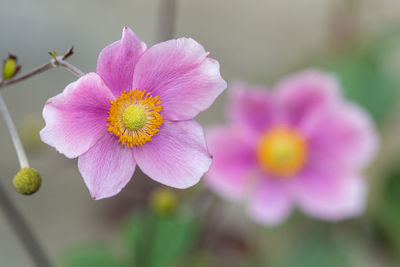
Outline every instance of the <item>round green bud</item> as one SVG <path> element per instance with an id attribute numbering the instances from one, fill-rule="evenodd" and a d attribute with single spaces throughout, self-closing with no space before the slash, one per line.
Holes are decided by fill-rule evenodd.
<path id="1" fill-rule="evenodd" d="M 38 191 L 41 185 L 41 177 L 40 175 L 35 169 L 31 168 L 23 168 L 15 175 L 13 180 L 13 184 L 17 192 L 18 192 L 25 195 L 30 195 Z"/>
<path id="2" fill-rule="evenodd" d="M 178 199 L 175 193 L 171 190 L 160 188 L 155 190 L 154 190 L 151 195 L 150 201 L 150 205 L 153 211 L 158 214 L 162 215 L 171 214 L 177 209 L 178 203 Z"/>

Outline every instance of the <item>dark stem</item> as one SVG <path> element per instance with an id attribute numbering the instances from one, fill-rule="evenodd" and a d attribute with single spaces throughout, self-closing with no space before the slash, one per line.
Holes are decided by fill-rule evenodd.
<path id="1" fill-rule="evenodd" d="M 17 208 L 13 203 L 7 194 L 7 193 L 0 182 L 0 206 L 4 213 L 6 218 L 23 245 L 30 256 L 36 267 L 50 267 L 52 266 L 37 238 L 32 230 Z"/>
<path id="2" fill-rule="evenodd" d="M 158 41 L 165 41 L 173 38 L 175 33 L 175 21 L 177 4 L 177 0 L 160 0 L 159 3 L 158 25 L 157 30 L 157 34 Z"/>

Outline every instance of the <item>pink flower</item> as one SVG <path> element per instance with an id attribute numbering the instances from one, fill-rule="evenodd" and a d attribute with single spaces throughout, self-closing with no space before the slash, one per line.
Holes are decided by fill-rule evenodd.
<path id="1" fill-rule="evenodd" d="M 42 140 L 69 158 L 79 157 L 78 168 L 93 198 L 98 199 L 114 196 L 129 182 L 137 165 L 151 178 L 166 185 L 178 188 L 186 188 L 195 185 L 211 165 L 211 158 L 207 149 L 202 128 L 193 118 L 200 112 L 208 108 L 226 87 L 226 83 L 220 75 L 218 62 L 210 58 L 202 46 L 192 39 L 182 38 L 159 43 L 149 48 L 129 28 L 125 27 L 121 39 L 104 48 L 98 58 L 96 73 L 89 73 L 68 85 L 62 93 L 48 100 L 42 113 L 47 126 L 40 132 Z"/>
<path id="2" fill-rule="evenodd" d="M 343 99 L 337 81 L 330 75 L 317 71 L 307 71 L 291 77 L 281 82 L 273 92 L 261 87 L 247 88 L 238 84 L 232 92 L 228 116 L 231 122 L 229 126 L 220 126 L 213 128 L 207 133 L 209 149 L 214 157 L 210 170 L 205 179 L 212 189 L 229 199 L 245 201 L 249 215 L 257 222 L 267 225 L 274 225 L 283 221 L 295 206 L 301 209 L 306 214 L 322 219 L 335 221 L 361 214 L 365 204 L 367 188 L 366 180 L 362 176 L 361 172 L 376 154 L 378 139 L 373 123 L 370 118 L 360 107 Z"/>

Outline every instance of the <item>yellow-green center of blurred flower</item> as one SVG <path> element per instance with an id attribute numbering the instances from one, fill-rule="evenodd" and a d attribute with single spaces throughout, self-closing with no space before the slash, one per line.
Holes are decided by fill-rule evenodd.
<path id="1" fill-rule="evenodd" d="M 143 107 L 137 105 L 133 105 L 126 108 L 123 113 L 123 122 L 126 127 L 132 130 L 138 130 L 142 128 L 146 125 L 147 120 L 147 116 L 146 112 Z"/>
<path id="2" fill-rule="evenodd" d="M 267 172 L 273 175 L 286 178 L 300 171 L 306 162 L 308 149 L 307 144 L 303 136 L 298 132 L 292 129 L 285 127 L 276 127 L 266 132 L 260 139 L 257 148 L 257 157 L 259 165 Z"/>

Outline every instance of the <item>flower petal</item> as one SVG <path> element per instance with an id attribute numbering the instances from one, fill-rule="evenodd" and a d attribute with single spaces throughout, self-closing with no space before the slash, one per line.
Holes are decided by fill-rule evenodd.
<path id="1" fill-rule="evenodd" d="M 112 93 L 101 78 L 95 73 L 89 73 L 67 86 L 63 92 L 56 96 L 49 99 L 46 104 L 43 111 L 43 115 L 46 125 L 41 131 L 40 134 L 42 141 L 55 148 L 69 158 L 75 158 L 88 150 L 98 139 L 106 128 L 108 111 L 110 104 L 109 99 L 113 97 Z"/>
<path id="2" fill-rule="evenodd" d="M 140 59 L 136 66 L 134 73 L 133 88 L 146 89 L 151 92 L 153 96 L 160 96 L 161 104 L 164 108 L 163 117 L 169 120 L 186 120 L 194 118 L 198 113 L 208 108 L 222 92 L 226 87 L 226 82 L 221 78 L 219 70 L 219 65 L 217 61 L 209 58 L 207 53 L 202 46 L 192 39 L 182 38 L 163 42 L 155 45 L 146 51 Z"/>
<path id="3" fill-rule="evenodd" d="M 213 161 L 209 171 L 206 176 L 206 181 L 211 188 L 225 197 L 231 199 L 235 199 L 242 198 L 257 179 L 257 165 L 254 147 L 254 144 L 251 143 L 254 139 L 250 137 L 240 128 L 215 127 L 207 131 L 206 136 L 209 149 L 213 157 Z"/>
<path id="4" fill-rule="evenodd" d="M 328 220 L 335 221 L 360 215 L 364 211 L 367 189 L 367 184 L 364 178 L 356 174 L 338 170 L 332 171 L 325 169 L 313 169 L 309 169 L 296 178 L 296 188 L 297 202 L 299 206 L 305 213 L 318 218 Z"/>
<path id="5" fill-rule="evenodd" d="M 124 27 L 121 40 L 115 42 L 109 45 L 102 50 L 98 58 L 97 67 L 96 72 L 103 78 L 114 94 L 114 95 L 119 96 L 124 89 L 131 90 L 132 86 L 133 74 L 135 66 L 141 55 L 145 52 L 147 48 L 146 44 L 139 39 L 130 28 Z"/>
<path id="6" fill-rule="evenodd" d="M 280 223 L 286 219 L 290 213 L 292 209 L 292 203 L 286 187 L 284 182 L 268 178 L 265 178 L 255 192 L 249 203 L 248 212 L 252 219 L 253 219 L 257 222 L 267 226 L 272 226 L 276 225 Z"/>
<path id="7" fill-rule="evenodd" d="M 317 70 L 311 70 L 307 71 L 304 71 L 285 80 L 276 87 L 279 93 L 279 99 L 286 117 L 287 122 L 293 125 L 300 125 L 309 114 L 317 108 L 329 105 L 338 101 L 340 94 L 340 88 L 336 79 L 332 76 Z"/>
<path id="8" fill-rule="evenodd" d="M 134 172 L 136 165 L 133 157 L 132 150 L 125 147 L 118 143 L 118 139 L 107 132 L 106 131 L 96 144 L 85 153 L 78 158 L 78 168 L 93 198 L 97 200 L 99 199 L 111 197 L 119 193 L 124 188 L 131 178 Z"/>
<path id="9" fill-rule="evenodd" d="M 370 117 L 361 108 L 354 104 L 347 103 L 336 106 L 336 107 L 317 114 L 317 118 L 314 122 L 308 135 L 308 139 L 311 161 L 326 165 L 333 164 L 360 169 L 364 168 L 373 158 L 376 154 L 378 147 L 378 138 L 376 130 Z"/>
<path id="10" fill-rule="evenodd" d="M 231 118 L 234 123 L 237 123 L 243 126 L 259 132 L 263 132 L 272 125 L 279 122 L 279 116 L 275 98 L 272 92 L 266 88 L 245 86 L 240 84 L 235 84 L 231 90 L 230 105 L 228 109 L 228 117 Z"/>
<path id="11" fill-rule="evenodd" d="M 185 121 L 175 122 L 165 121 L 159 132 L 153 138 L 153 140 L 148 142 L 142 147 L 134 149 L 134 156 L 138 165 L 144 173 L 154 180 L 166 185 L 177 188 L 186 188 L 192 186 L 198 182 L 204 173 L 208 170 L 211 163 L 211 157 L 207 149 L 202 128 L 196 121 Z"/>

